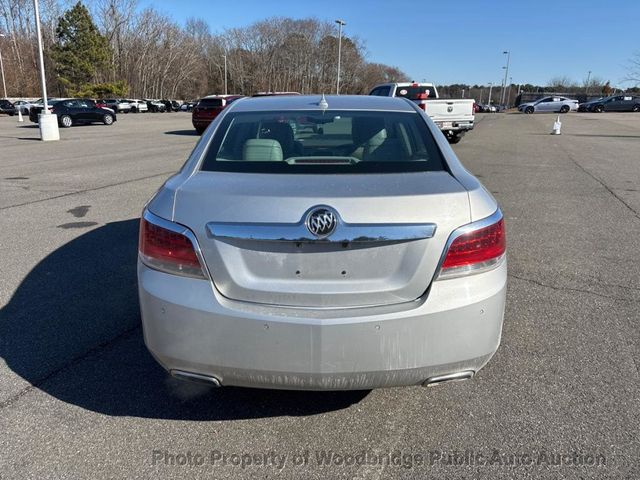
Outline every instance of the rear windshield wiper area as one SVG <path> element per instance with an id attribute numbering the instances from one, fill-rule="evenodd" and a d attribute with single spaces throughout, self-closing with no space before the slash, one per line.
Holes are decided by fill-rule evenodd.
<path id="1" fill-rule="evenodd" d="M 353 165 L 359 162 L 360 160 L 354 157 L 330 156 L 305 156 L 303 157 L 289 157 L 284 161 L 291 165 Z"/>

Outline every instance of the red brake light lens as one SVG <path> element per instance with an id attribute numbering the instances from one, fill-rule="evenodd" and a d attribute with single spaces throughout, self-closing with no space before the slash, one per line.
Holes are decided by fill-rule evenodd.
<path id="1" fill-rule="evenodd" d="M 142 261 L 149 267 L 168 273 L 198 278 L 206 278 L 192 242 L 186 235 L 173 231 L 150 222 L 142 217 L 140 226 L 139 247 L 139 253 Z"/>
<path id="2" fill-rule="evenodd" d="M 496 266 L 506 251 L 506 235 L 503 218 L 499 219 L 496 223 L 464 233 L 456 238 L 449 247 L 441 268 L 440 277 L 457 276 L 461 274 L 477 273 Z"/>

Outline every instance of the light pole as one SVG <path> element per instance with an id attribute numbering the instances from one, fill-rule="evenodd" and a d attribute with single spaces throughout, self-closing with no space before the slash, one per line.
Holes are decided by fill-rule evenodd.
<path id="1" fill-rule="evenodd" d="M 508 75 L 510 60 L 510 51 L 503 51 L 503 55 L 507 55 L 507 62 L 505 67 L 503 67 L 505 70 L 504 81 L 503 85 L 507 86 L 506 85 Z M 504 104 L 505 89 L 503 88 L 501 96 L 501 104 Z"/>
<path id="2" fill-rule="evenodd" d="M 226 54 L 221 56 L 224 58 L 224 94 L 227 95 L 228 93 L 228 89 L 227 70 L 227 56 Z"/>
<path id="3" fill-rule="evenodd" d="M 338 19 L 334 21 L 339 25 L 338 47 L 338 54 L 337 69 L 336 90 L 336 94 L 339 95 L 340 91 L 340 83 L 341 61 L 341 45 L 342 27 L 346 25 L 345 21 Z"/>
<path id="4" fill-rule="evenodd" d="M 489 86 L 490 86 L 489 90 L 488 101 L 488 105 L 491 106 L 491 98 L 493 82 L 489 82 Z"/>
<path id="5" fill-rule="evenodd" d="M 57 115 L 50 113 L 48 107 L 45 75 L 43 53 L 38 0 L 34 0 L 34 7 L 39 59 L 40 78 L 43 98 L 43 109 L 42 114 L 38 114 L 41 140 L 48 141 L 59 140 L 59 133 L 57 119 Z"/>
<path id="6" fill-rule="evenodd" d="M 0 68 L 2 79 L 4 94 L 4 98 L 7 98 L 7 94 L 5 78 L 3 63 L 2 56 L 2 52 L 0 48 Z M 5 37 L 5 34 L 0 34 L 0 37 Z"/>
<path id="7" fill-rule="evenodd" d="M 507 93 L 507 97 L 506 106 L 508 107 L 510 104 L 510 93 L 512 81 L 512 77 L 509 77 L 509 83 Z"/>
<path id="8" fill-rule="evenodd" d="M 590 78 L 592 71 L 588 71 L 588 75 L 586 83 L 586 87 L 585 94 L 588 95 L 589 90 L 589 86 Z M 6 92 L 5 95 L 6 97 Z"/>

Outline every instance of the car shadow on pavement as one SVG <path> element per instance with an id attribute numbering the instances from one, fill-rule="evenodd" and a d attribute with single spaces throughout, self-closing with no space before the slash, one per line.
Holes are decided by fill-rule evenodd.
<path id="1" fill-rule="evenodd" d="M 173 379 L 152 359 L 143 342 L 137 293 L 136 268 L 138 219 L 110 223 L 81 235 L 51 253 L 33 268 L 21 283 L 6 306 L 0 310 L 0 356 L 11 370 L 38 389 L 64 402 L 107 415 L 190 420 L 226 420 L 283 416 L 312 415 L 346 408 L 363 399 L 369 391 L 337 392 L 298 392 L 236 388 L 212 388 Z M 0 407 L 25 400 L 22 395 L 34 395 L 33 386 L 11 394 L 8 399 L 0 396 Z"/>
<path id="2" fill-rule="evenodd" d="M 191 136 L 201 136 L 194 130 L 196 129 L 191 129 L 187 130 L 175 130 L 163 132 L 167 135 Z"/>

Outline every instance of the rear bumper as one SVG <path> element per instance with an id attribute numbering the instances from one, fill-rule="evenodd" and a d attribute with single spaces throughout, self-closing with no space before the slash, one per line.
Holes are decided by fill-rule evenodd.
<path id="1" fill-rule="evenodd" d="M 192 125 L 196 128 L 204 128 L 208 127 L 210 123 L 212 123 L 214 119 L 204 119 L 192 118 Z"/>
<path id="2" fill-rule="evenodd" d="M 449 121 L 433 120 L 436 124 L 441 130 L 454 132 L 461 131 L 468 131 L 474 128 L 474 120 L 456 121 Z"/>
<path id="3" fill-rule="evenodd" d="M 223 385 L 292 389 L 357 389 L 420 384 L 430 377 L 464 371 L 478 371 L 491 357 L 499 345 L 505 304 L 507 261 L 493 271 L 466 277 L 434 282 L 427 297 L 411 303 L 384 307 L 330 310 L 280 308 L 234 301 L 221 296 L 208 281 L 175 276 L 153 270 L 138 262 L 139 293 L 145 341 L 150 351 L 164 368 L 214 377 Z"/>

